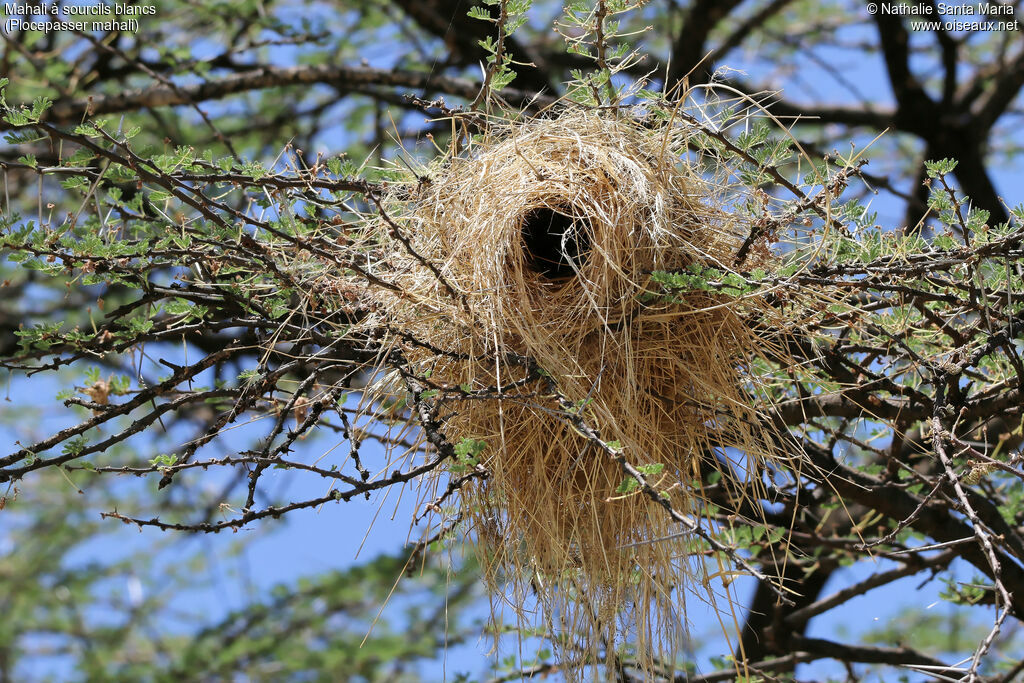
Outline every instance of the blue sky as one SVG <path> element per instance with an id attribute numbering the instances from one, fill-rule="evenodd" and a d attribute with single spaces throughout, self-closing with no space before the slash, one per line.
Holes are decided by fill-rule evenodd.
<path id="1" fill-rule="evenodd" d="M 399 499 L 396 491 L 317 510 L 296 511 L 271 532 L 248 528 L 239 533 L 257 536 L 239 556 L 230 552 L 239 538 L 231 534 L 204 536 L 190 542 L 214 559 L 213 588 L 182 597 L 185 607 L 193 607 L 211 621 L 259 596 L 278 583 L 293 584 L 298 578 L 352 565 L 360 545 L 362 559 L 400 547 L 408 536 L 415 498 L 409 491 Z M 897 582 L 811 622 L 810 636 L 834 637 L 837 632 L 861 633 L 897 621 L 909 608 L 948 611 L 950 606 L 937 600 L 941 584 L 934 582 L 919 590 L 920 575 Z M 737 53 L 728 64 L 746 73 L 752 81 L 783 88 L 787 98 L 797 101 L 813 96 L 838 103 L 857 103 L 852 93 L 834 80 L 830 71 L 805 63 L 795 78 L 775 84 L 761 78 L 770 66 L 759 61 L 754 51 Z M 10 398 L 19 405 L 37 405 L 39 418 L 30 429 L 44 433 L 71 418 L 70 411 L 51 410 L 52 398 L 61 388 L 50 380 L 15 378 L 10 385 Z M 863 60 L 841 48 L 822 53 L 881 107 L 892 103 L 882 62 Z M 148 529 L 140 533 L 128 529 L 82 546 L 69 556 L 68 563 L 86 562 L 167 540 L 164 533 Z M 715 639 L 718 619 L 697 600 L 688 601 L 694 634 L 712 634 L 698 652 L 702 667 L 708 667 L 708 657 L 728 652 L 720 638 Z M 490 643 L 486 640 L 458 647 L 449 654 L 445 671 L 466 670 L 486 676 Z M 325 494 L 327 485 L 319 479 L 272 472 L 265 476 L 266 483 L 280 484 L 292 501 Z M 1023 199 L 1017 190 L 1024 182 L 1024 158 L 1015 158 L 994 165 L 996 183 L 1011 206 Z M 824 594 L 891 566 L 884 561 L 841 569 L 829 582 Z M 896 201 L 881 194 L 872 200 L 882 225 L 891 225 L 903 218 Z M 348 141 L 341 127 L 323 134 L 314 153 L 335 154 L 345 150 Z M 302 442 L 297 458 L 312 459 L 334 446 L 329 436 Z M 150 575 L 107 588 L 127 594 L 155 590 L 149 583 L 159 577 Z M 842 675 L 842 668 L 831 662 L 800 666 L 800 676 Z M 59 677 L 67 673 L 65 661 L 38 661 L 24 673 L 34 676 L 51 670 Z M 367 56 L 373 65 L 388 66 L 396 53 L 395 44 L 382 41 L 379 52 Z M 0 431 L 0 442 L 13 448 L 14 439 L 26 440 L 26 434 L 4 426 Z M 244 443 L 259 427 L 244 427 L 224 442 Z M 292 63 L 299 54 L 290 48 L 280 48 L 273 56 L 280 63 Z M 741 601 L 752 592 L 752 582 L 742 578 L 733 585 Z M 8 533 L 0 524 L 0 559 L 11 549 Z M 428 677 L 440 677 L 441 662 L 424 665 Z M 155 445 L 140 439 L 136 448 L 145 459 Z M 370 459 L 383 459 L 367 445 L 365 453 Z M 960 576 L 968 581 L 973 573 L 961 567 Z M 868 169 L 880 173 L 884 162 L 879 161 Z M 981 619 L 990 616 L 984 608 L 975 610 Z M 242 581 L 227 578 L 232 574 L 249 577 Z M 861 137 L 856 141 L 862 146 L 871 138 Z M 173 351 L 162 355 L 176 362 Z M 917 42 L 930 39 L 926 36 L 913 36 Z M 482 604 L 479 613 L 482 618 L 487 611 Z M 22 486 L 33 486 L 31 477 Z M 316 7 L 309 18 L 317 19 Z M 505 652 L 516 651 L 512 643 Z M 909 179 L 901 187 L 909 190 Z"/>

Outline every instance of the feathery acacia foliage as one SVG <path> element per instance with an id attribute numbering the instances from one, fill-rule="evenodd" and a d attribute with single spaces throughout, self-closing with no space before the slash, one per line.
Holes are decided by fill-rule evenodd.
<path id="1" fill-rule="evenodd" d="M 736 47 L 757 37 L 766 59 L 821 61 L 820 49 L 852 39 L 837 26 L 863 9 L 796 2 L 691 2 L 685 11 L 611 0 L 560 7 L 496 0 L 467 12 L 456 1 L 357 3 L 299 26 L 286 7 L 154 5 L 162 18 L 135 34 L 6 35 L 3 87 L 2 364 L 18 387 L 53 387 L 52 421 L 24 429 L 0 456 L 0 496 L 19 549 L 2 556 L 0 581 L 25 595 L 0 629 L 0 676 L 12 677 L 29 633 L 71 634 L 87 646 L 70 649 L 87 677 L 158 678 L 161 670 L 202 677 L 383 676 L 471 636 L 464 623 L 437 624 L 439 611 L 423 608 L 407 620 L 417 638 L 395 639 L 380 624 L 360 651 L 356 647 L 403 568 L 421 567 L 398 590 L 446 589 L 453 610 L 472 599 L 472 565 L 454 579 L 432 563 L 443 545 L 487 537 L 469 493 L 494 476 L 502 441 L 458 427 L 460 419 L 515 389 L 571 432 L 581 451 L 605 457 L 622 471 L 604 498 L 625 498 L 670 537 L 655 547 L 691 565 L 728 625 L 718 671 L 695 669 L 686 650 L 599 639 L 586 648 L 554 621 L 508 623 L 526 643 L 551 642 L 510 665 L 509 676 L 555 672 L 636 679 L 641 672 L 699 680 L 793 676 L 799 663 L 837 658 L 859 677 L 871 666 L 893 666 L 956 680 L 1011 679 L 1020 673 L 1018 623 L 1024 616 L 1024 498 L 1021 492 L 1022 274 L 1024 209 L 1000 201 L 985 157 L 992 145 L 1012 155 L 1020 140 L 992 136 L 1013 114 L 1024 50 L 1006 34 L 909 34 L 909 20 L 886 14 L 872 18 L 870 52 L 889 74 L 895 106 L 805 104 L 760 94 L 759 79 L 723 70 Z M 488 129 L 572 114 L 627 118 L 638 129 L 690 130 L 678 154 L 694 175 L 736 188 L 705 209 L 728 212 L 742 228 L 725 258 L 671 259 L 627 273 L 643 306 L 758 301 L 741 322 L 764 346 L 735 357 L 746 420 L 773 441 L 772 458 L 744 461 L 740 442 L 708 442 L 689 473 L 642 453 L 643 440 L 617 437 L 607 399 L 589 407 L 572 372 L 504 339 L 469 349 L 449 316 L 435 335 L 406 312 L 431 303 L 410 287 L 399 266 L 419 269 L 438 296 L 467 307 L 467 281 L 451 279 L 450 253 L 427 251 L 397 207 L 446 194 L 452 163 L 471 158 Z M 174 637 L 125 642 L 138 624 L 158 625 L 166 606 L 154 599 L 117 627 L 98 627 L 69 605 L 90 601 L 102 579 L 128 570 L 136 559 L 69 574 L 61 554 L 30 544 L 32 537 L 104 534 L 122 525 L 190 533 L 257 528 L 306 508 L 336 515 L 374 495 L 423 482 L 412 541 L 400 554 L 269 597 L 204 628 L 187 647 Z M 943 584 L 942 597 L 979 630 L 952 645 L 922 627 L 893 643 L 885 632 L 811 637 L 814 621 L 907 576 Z M 525 376 L 452 379 L 423 360 L 471 361 L 522 367 Z M 379 67 L 374 46 L 383 39 L 414 45 L 419 57 Z M 873 190 L 897 199 L 901 216 L 880 221 L 862 201 Z M 932 55 L 945 74 L 932 83 L 911 68 L 910 50 Z M 679 510 L 659 494 L 672 487 L 699 492 L 700 509 Z M 318 494 L 281 498 L 271 484 L 283 476 Z M 890 132 L 871 147 L 838 153 L 864 130 Z M 404 378 L 404 390 L 385 396 L 370 390 L 388 372 Z M 54 501 L 68 481 L 87 495 L 71 504 Z M 900 148 L 916 140 L 920 163 L 907 169 Z M 744 574 L 756 584 L 753 597 L 736 592 Z M 791 25 L 808 26 L 806 43 L 793 43 Z M 13 426 L 32 405 L 17 397 Z M 76 514 L 54 519 L 53 505 L 70 505 Z M 537 28 L 556 18 L 553 38 Z M 356 27 L 339 38 L 334 21 Z M 661 18 L 658 31 L 631 34 Z"/>

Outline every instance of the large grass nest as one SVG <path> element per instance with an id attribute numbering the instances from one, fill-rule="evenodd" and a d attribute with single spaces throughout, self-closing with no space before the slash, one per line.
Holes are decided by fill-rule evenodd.
<path id="1" fill-rule="evenodd" d="M 447 159 L 429 181 L 400 189 L 385 201 L 376 239 L 384 246 L 378 274 L 401 291 L 379 290 L 375 326 L 390 329 L 390 353 L 401 353 L 410 371 L 378 391 L 429 392 L 441 435 L 461 449 L 456 471 L 425 482 L 423 500 L 435 500 L 450 482 L 462 478 L 460 506 L 496 594 L 495 607 L 509 605 L 557 635 L 567 657 L 613 662 L 618 644 L 629 640 L 644 668 L 675 663 L 686 628 L 681 596 L 703 562 L 687 553 L 685 531 L 623 472 L 621 458 L 640 470 L 675 510 L 700 518 L 708 503 L 699 483 L 713 467 L 735 484 L 735 500 L 772 449 L 751 405 L 757 383 L 748 370 L 750 359 L 766 344 L 749 321 L 771 311 L 760 298 L 727 296 L 707 287 L 668 294 L 655 282 L 658 272 L 729 271 L 750 224 L 735 217 L 736 192 L 721 175 L 697 170 L 686 149 L 696 130 L 686 125 L 655 125 L 619 115 L 570 109 L 557 116 L 492 129 L 468 150 Z M 524 614 L 524 594 L 537 593 L 539 614 Z"/>

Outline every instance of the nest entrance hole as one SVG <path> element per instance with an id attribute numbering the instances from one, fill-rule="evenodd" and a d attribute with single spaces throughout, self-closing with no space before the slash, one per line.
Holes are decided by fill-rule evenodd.
<path id="1" fill-rule="evenodd" d="M 530 211 L 523 219 L 522 238 L 528 268 L 546 278 L 553 280 L 567 279 L 575 275 L 586 262 L 591 248 L 591 226 L 585 217 L 572 215 L 574 211 L 565 208 L 557 209 L 542 207 Z"/>

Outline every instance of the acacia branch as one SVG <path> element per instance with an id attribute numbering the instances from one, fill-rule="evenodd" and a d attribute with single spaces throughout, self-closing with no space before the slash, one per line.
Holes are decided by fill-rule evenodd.
<path id="1" fill-rule="evenodd" d="M 193 85 L 182 86 L 155 85 L 147 88 L 126 90 L 116 94 L 91 96 L 84 99 L 57 101 L 47 113 L 47 120 L 61 124 L 76 123 L 88 117 L 153 108 L 187 105 L 212 100 L 219 100 L 234 94 L 271 88 L 322 84 L 331 86 L 344 93 L 365 93 L 380 87 L 410 88 L 422 91 L 439 91 L 468 100 L 475 98 L 480 88 L 479 83 L 467 79 L 413 71 L 325 65 L 305 65 L 294 67 L 264 67 Z M 535 103 L 537 107 L 554 103 L 554 98 L 529 91 L 507 88 L 502 91 L 503 99 L 518 104 Z M 0 120 L 0 131 L 14 129 L 13 125 Z"/>

